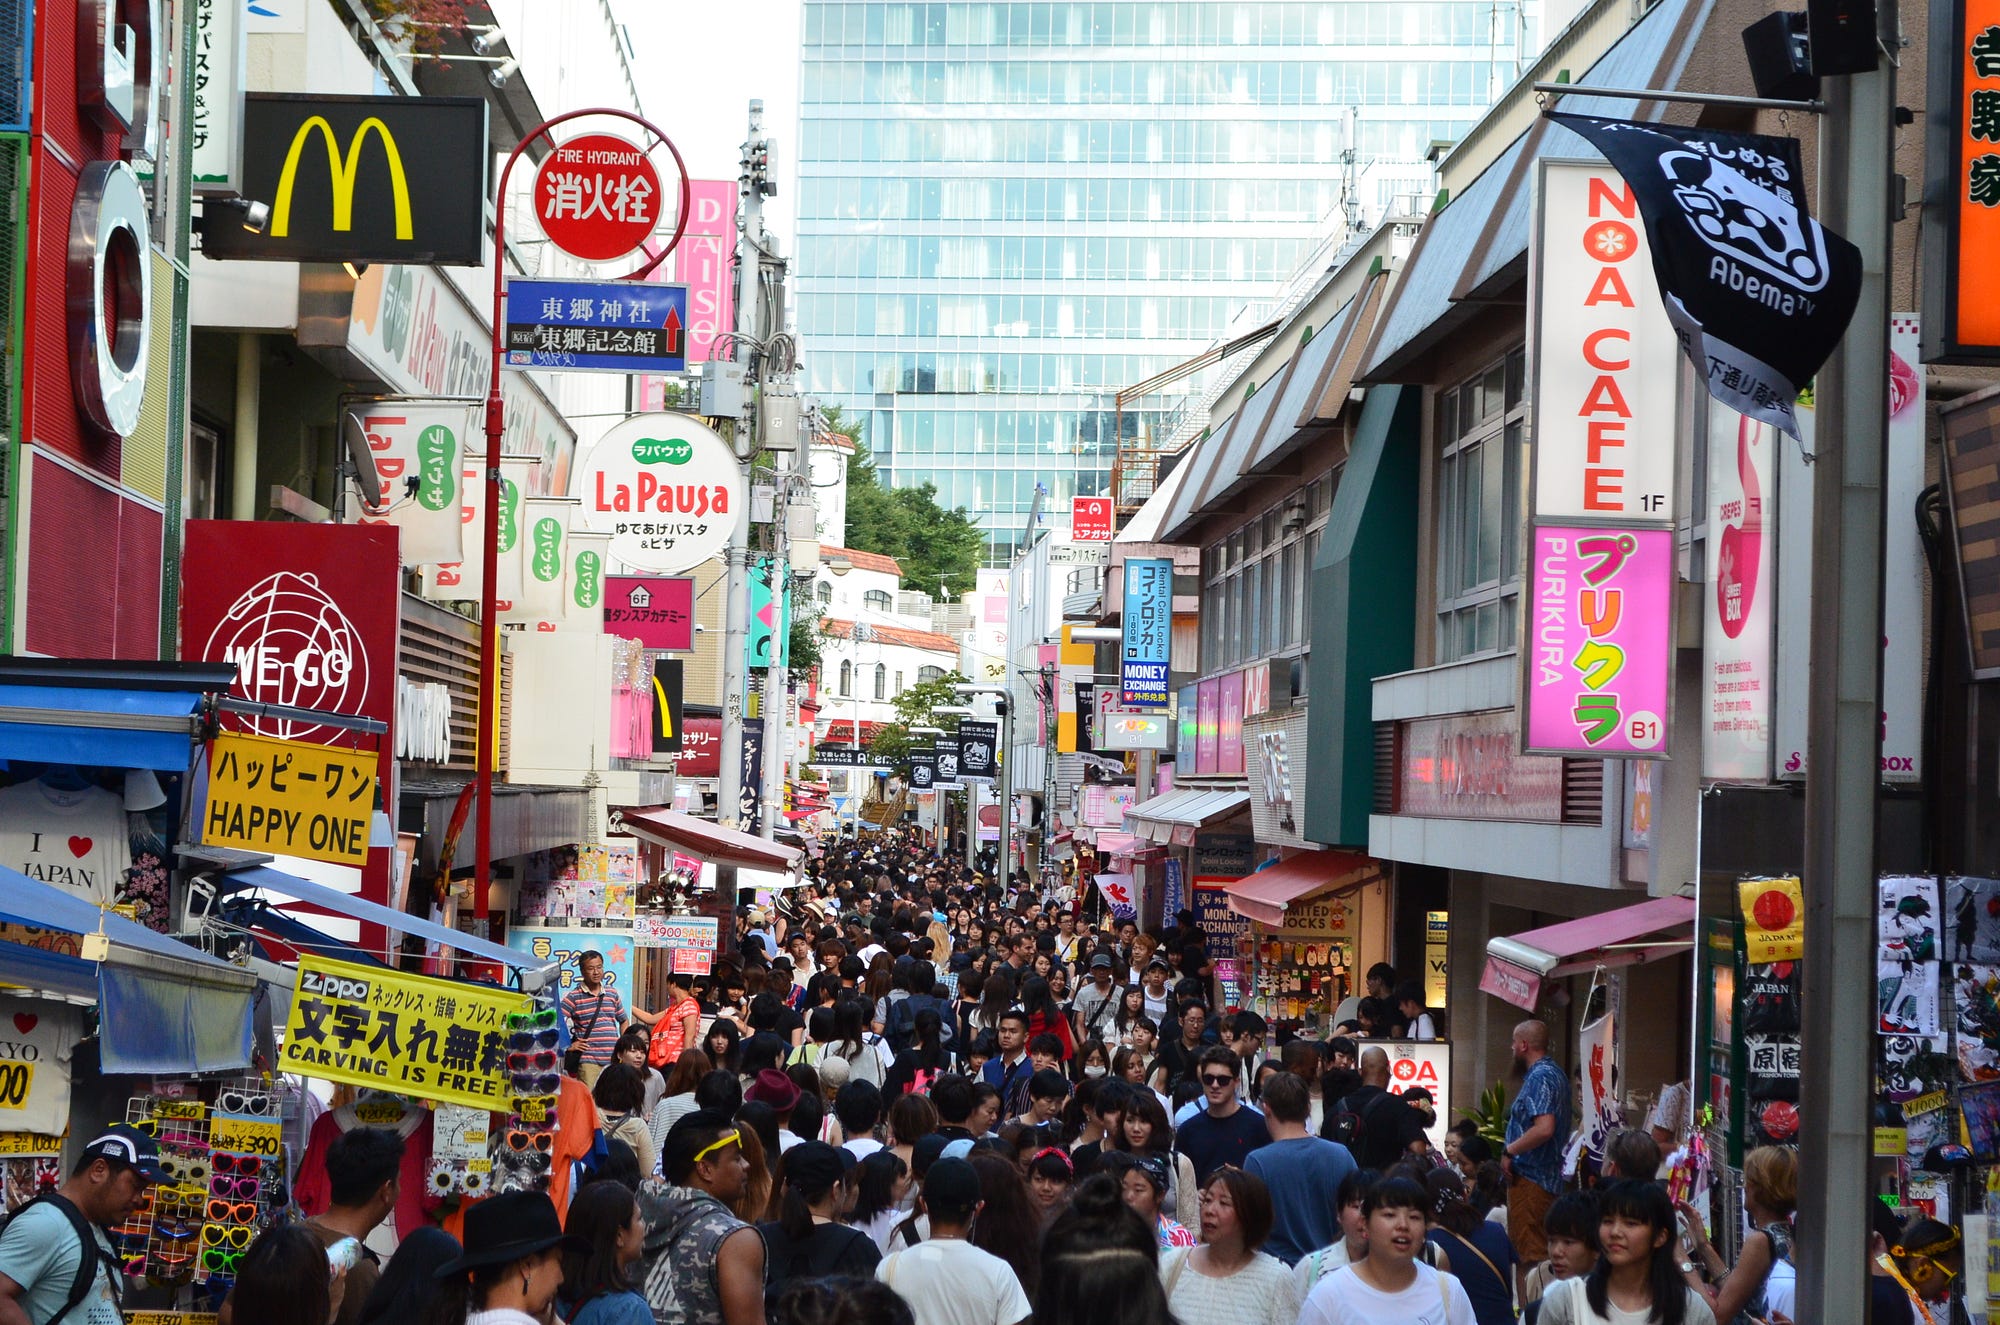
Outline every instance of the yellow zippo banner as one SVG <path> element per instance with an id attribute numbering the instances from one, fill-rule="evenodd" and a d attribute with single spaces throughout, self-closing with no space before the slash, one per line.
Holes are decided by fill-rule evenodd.
<path id="1" fill-rule="evenodd" d="M 507 1014 L 531 1011 L 531 999 L 517 992 L 305 956 L 301 959 L 280 1055 L 282 1067 L 306 1076 L 384 1089 L 392 1093 L 490 1110 L 511 1107 L 513 1092 L 507 1068 Z"/>
<path id="2" fill-rule="evenodd" d="M 247 735 L 221 734 L 213 740 L 210 756 L 207 805 L 202 817 L 201 839 L 205 845 L 232 847 L 268 854 L 283 854 L 354 866 L 366 865 L 371 814 L 375 806 L 377 754 Z"/>

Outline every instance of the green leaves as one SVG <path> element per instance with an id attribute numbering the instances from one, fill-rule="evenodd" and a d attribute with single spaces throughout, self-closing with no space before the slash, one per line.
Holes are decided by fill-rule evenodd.
<path id="1" fill-rule="evenodd" d="M 897 488 L 884 483 L 861 436 L 861 422 L 845 423 L 835 406 L 827 410 L 832 429 L 854 440 L 857 449 L 847 462 L 846 546 L 893 557 L 901 565 L 903 586 L 950 599 L 971 591 L 986 550 L 986 537 L 961 508 L 947 510 L 938 505 L 935 486 L 929 483 Z"/>

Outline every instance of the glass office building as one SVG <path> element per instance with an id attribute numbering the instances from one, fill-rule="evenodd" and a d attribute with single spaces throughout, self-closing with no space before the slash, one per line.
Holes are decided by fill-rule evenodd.
<path id="1" fill-rule="evenodd" d="M 1430 146 L 1461 137 L 1535 46 L 1537 5 L 1514 0 L 804 0 L 795 292 L 808 390 L 865 422 L 864 439 L 893 483 L 934 482 L 945 505 L 964 506 L 988 532 L 999 565 L 1020 537 L 1038 481 L 1060 523 L 1074 494 L 1106 491 L 1116 447 L 1115 393 L 1254 325 L 1255 309 L 1352 210 L 1369 227 L 1399 199 L 1428 195 Z M 1184 381 L 1126 407 L 1121 427 L 1141 437 L 1200 383 Z"/>

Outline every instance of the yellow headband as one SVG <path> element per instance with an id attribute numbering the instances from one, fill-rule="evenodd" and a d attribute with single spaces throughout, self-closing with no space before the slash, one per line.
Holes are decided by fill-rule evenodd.
<path id="1" fill-rule="evenodd" d="M 740 1143 L 740 1132 L 733 1129 L 696 1153 L 691 1162 L 698 1163 L 714 1152 L 732 1144 Z"/>

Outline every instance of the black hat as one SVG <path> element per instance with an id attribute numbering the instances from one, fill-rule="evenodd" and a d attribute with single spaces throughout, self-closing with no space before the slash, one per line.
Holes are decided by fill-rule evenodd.
<path id="1" fill-rule="evenodd" d="M 464 1214 L 464 1253 L 438 1268 L 435 1277 L 443 1279 L 487 1266 L 505 1265 L 552 1248 L 589 1251 L 589 1243 L 583 1238 L 566 1236 L 553 1202 L 545 1192 L 514 1191 L 500 1194 L 469 1206 Z"/>
<path id="2" fill-rule="evenodd" d="M 116 1123 L 107 1128 L 84 1147 L 84 1156 L 103 1159 L 131 1168 L 148 1181 L 156 1183 L 167 1180 L 169 1176 L 161 1164 L 159 1148 L 155 1140 L 130 1124 Z"/>
<path id="3" fill-rule="evenodd" d="M 809 1140 L 800 1143 L 784 1153 L 782 1163 L 786 1184 L 803 1192 L 823 1192 L 837 1185 L 843 1178 L 852 1159 L 850 1154 L 843 1163 L 845 1152 L 821 1141 Z"/>
<path id="4" fill-rule="evenodd" d="M 939 1158 L 930 1168 L 923 1180 L 922 1193 L 927 1203 L 952 1208 L 970 1208 L 983 1199 L 977 1170 L 966 1160 L 955 1158 Z"/>

